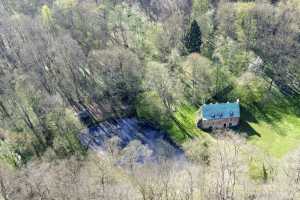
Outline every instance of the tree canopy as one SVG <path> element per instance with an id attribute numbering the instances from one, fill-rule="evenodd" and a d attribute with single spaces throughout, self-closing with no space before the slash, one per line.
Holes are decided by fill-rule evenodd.
<path id="1" fill-rule="evenodd" d="M 190 28 L 187 32 L 184 38 L 184 43 L 186 48 L 188 52 L 189 53 L 193 53 L 198 52 L 199 54 L 201 50 L 202 40 L 202 34 L 199 26 L 196 20 L 193 20 Z"/>

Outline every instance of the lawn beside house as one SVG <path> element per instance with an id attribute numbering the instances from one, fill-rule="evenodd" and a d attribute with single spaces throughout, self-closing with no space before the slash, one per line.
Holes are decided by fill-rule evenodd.
<path id="1" fill-rule="evenodd" d="M 187 139 L 195 137 L 209 137 L 209 134 L 196 127 L 196 121 L 198 112 L 198 108 L 189 104 L 181 104 L 183 105 L 179 106 L 173 116 L 172 122 L 170 128 L 167 130 L 173 140 L 177 143 L 181 144 L 187 140 Z"/>
<path id="2" fill-rule="evenodd" d="M 256 145 L 272 155 L 279 158 L 283 156 L 291 150 L 296 148 L 300 146 L 300 118 L 294 115 L 282 113 L 282 119 L 273 123 L 269 123 L 262 121 L 257 123 L 249 122 L 250 126 L 258 133 L 260 134 L 260 136 L 254 135 L 249 137 L 249 142 Z"/>
<path id="3" fill-rule="evenodd" d="M 290 151 L 300 146 L 300 99 L 296 97 L 287 97 L 282 94 L 275 88 L 272 92 L 270 97 L 264 104 L 264 106 L 260 106 L 249 110 L 249 112 L 253 115 L 255 120 L 252 120 L 242 115 L 242 120 L 249 124 L 249 126 L 258 134 L 252 134 L 249 138 L 249 142 L 254 144 L 258 146 L 267 152 L 276 157 L 281 157 Z"/>
<path id="4" fill-rule="evenodd" d="M 266 102 L 264 106 L 242 107 L 241 112 L 241 125 L 236 131 L 242 134 L 248 134 L 248 142 L 257 146 L 266 152 L 278 158 L 282 157 L 290 151 L 300 146 L 300 130 L 299 99 L 292 99 L 283 95 L 276 90 L 274 90 L 271 95 L 271 99 Z M 195 123 L 197 115 L 198 108 L 189 104 L 185 104 L 178 107 L 176 112 L 174 113 L 171 127 L 167 130 L 174 141 L 180 144 L 190 138 L 199 136 L 205 138 L 212 138 L 208 133 L 197 128 Z"/>

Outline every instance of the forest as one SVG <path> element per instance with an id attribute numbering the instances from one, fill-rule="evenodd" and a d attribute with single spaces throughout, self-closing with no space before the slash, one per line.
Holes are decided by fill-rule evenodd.
<path id="1" fill-rule="evenodd" d="M 295 200 L 300 199 L 300 0 L 292 0 L 0 0 L 0 200 Z M 240 100 L 241 114 L 240 125 L 232 129 L 219 129 L 208 132 L 197 128 L 196 123 L 199 108 L 205 103 L 232 102 Z M 104 142 L 86 136 L 88 131 L 101 129 L 106 134 Z M 90 145 L 91 141 L 102 146 L 105 152 L 100 154 L 97 147 Z"/>

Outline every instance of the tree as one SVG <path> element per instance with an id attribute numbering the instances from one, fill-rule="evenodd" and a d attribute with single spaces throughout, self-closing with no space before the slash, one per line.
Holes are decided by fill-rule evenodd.
<path id="1" fill-rule="evenodd" d="M 140 160 L 145 160 L 149 159 L 152 154 L 152 152 L 147 146 L 142 144 L 139 140 L 133 140 L 123 149 L 121 153 L 121 157 L 120 161 L 123 166 L 128 167 L 129 171 L 132 172 L 133 172 L 134 168 Z"/>
<path id="2" fill-rule="evenodd" d="M 293 66 L 298 66 L 299 61 L 299 57 L 298 55 L 300 50 L 299 35 L 299 31 L 300 24 L 296 17 L 300 14 L 299 5 L 298 1 L 289 1 L 281 4 L 278 7 L 267 3 L 259 3 L 252 9 L 250 14 L 247 19 L 247 24 L 255 24 L 255 26 L 243 27 L 246 29 L 250 29 L 245 32 L 247 38 L 254 38 L 254 40 L 247 41 L 247 46 L 257 54 L 263 61 L 263 70 L 267 76 L 271 79 L 269 89 L 271 91 L 273 83 L 277 84 L 285 93 L 299 93 L 299 77 L 298 73 Z"/>
<path id="3" fill-rule="evenodd" d="M 167 110 L 170 114 L 174 109 L 174 106 L 182 97 L 183 92 L 182 89 L 183 88 L 182 83 L 180 79 L 177 74 L 168 68 L 169 67 L 160 63 L 152 62 L 148 64 L 146 71 L 145 81 L 144 81 L 146 89 L 149 89 L 156 92 L 159 96 Z"/>
<path id="4" fill-rule="evenodd" d="M 50 26 L 53 21 L 52 11 L 50 9 L 47 5 L 44 5 L 41 9 L 41 13 L 43 24 L 46 26 Z"/>
<path id="5" fill-rule="evenodd" d="M 0 199 L 6 200 L 10 200 L 9 195 L 13 190 L 12 181 L 12 177 L 11 179 L 12 173 L 12 171 L 9 166 L 7 166 L 4 164 L 0 162 Z"/>
<path id="6" fill-rule="evenodd" d="M 196 20 L 193 20 L 192 24 L 191 25 L 190 29 L 186 34 L 184 38 L 184 43 L 186 48 L 188 52 L 188 53 L 199 52 L 200 52 L 201 47 L 202 43 L 202 34 L 199 26 Z"/>
<path id="7" fill-rule="evenodd" d="M 133 53 L 123 48 L 115 47 L 109 50 L 91 51 L 88 60 L 90 70 L 94 73 L 90 76 L 96 81 L 101 77 L 101 83 L 105 86 L 107 94 L 111 97 L 116 97 L 130 102 L 137 95 L 140 90 L 140 83 L 143 72 L 139 58 Z"/>
<path id="8" fill-rule="evenodd" d="M 204 102 L 213 95 L 214 79 L 215 79 L 213 71 L 215 67 L 212 65 L 211 61 L 204 57 L 199 55 L 200 54 L 191 54 L 191 55 L 187 57 L 187 60 L 184 69 L 188 79 L 191 81 L 190 86 L 186 88 L 190 92 L 191 96 L 191 100 L 193 104 L 199 104 Z"/>
<path id="9" fill-rule="evenodd" d="M 137 99 L 136 109 L 137 115 L 140 119 L 150 122 L 151 122 L 152 125 L 157 126 L 164 127 L 168 126 L 169 122 L 169 118 L 168 111 L 166 107 L 163 103 L 160 97 L 156 92 L 151 91 L 149 92 L 145 92 L 139 95 Z"/>

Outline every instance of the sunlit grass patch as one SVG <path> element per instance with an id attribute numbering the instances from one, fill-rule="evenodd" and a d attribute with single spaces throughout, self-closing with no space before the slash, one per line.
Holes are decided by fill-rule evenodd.
<path id="1" fill-rule="evenodd" d="M 277 157 L 281 157 L 293 149 L 300 145 L 300 118 L 295 115 L 282 113 L 282 118 L 279 120 L 274 119 L 274 122 L 270 123 L 262 121 L 257 122 L 259 123 L 249 123 L 252 128 L 258 133 L 259 133 L 260 137 L 256 136 L 251 136 L 248 141 L 260 147 L 271 154 Z"/>
<path id="2" fill-rule="evenodd" d="M 173 117 L 171 125 L 168 131 L 172 138 L 178 143 L 182 143 L 188 139 L 190 138 L 190 139 L 194 137 L 203 137 L 208 136 L 208 134 L 200 129 L 196 127 L 196 122 L 198 111 L 197 113 L 198 108 L 194 106 L 187 104 L 182 104 L 182 105 L 178 107 L 176 111 L 173 115 Z"/>

